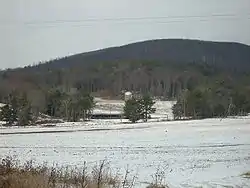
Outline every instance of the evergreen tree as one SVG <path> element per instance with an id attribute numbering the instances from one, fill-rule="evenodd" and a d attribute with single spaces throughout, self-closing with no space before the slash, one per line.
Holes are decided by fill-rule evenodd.
<path id="1" fill-rule="evenodd" d="M 151 117 L 149 116 L 153 113 L 155 113 L 156 109 L 152 107 L 155 103 L 152 98 L 148 95 L 145 95 L 140 99 L 133 98 L 129 100 L 128 99 L 125 103 L 124 110 L 124 116 L 134 123 L 142 119 L 146 122 Z"/>
<path id="2" fill-rule="evenodd" d="M 31 106 L 27 98 L 26 92 L 25 94 L 24 92 L 20 97 L 18 103 L 19 101 L 18 110 L 18 124 L 19 126 L 23 126 L 30 125 L 30 122 L 31 124 L 33 117 L 32 119 Z"/>
<path id="3" fill-rule="evenodd" d="M 2 121 L 6 121 L 7 124 L 11 126 L 13 125 L 17 125 L 22 126 L 28 125 L 32 122 L 32 118 L 31 107 L 30 102 L 28 101 L 26 93 L 24 93 L 21 95 L 16 91 L 12 91 L 9 95 L 7 99 L 6 98 L 7 105 L 4 106 L 1 110 L 0 117 Z"/>
<path id="4" fill-rule="evenodd" d="M 8 96 L 7 98 L 6 96 L 6 101 L 4 101 L 8 104 L 1 108 L 1 120 L 5 121 L 9 126 L 11 126 L 15 124 L 17 122 L 18 118 L 18 95 L 17 91 L 12 91 Z"/>
<path id="5" fill-rule="evenodd" d="M 142 111 L 141 106 L 139 101 L 134 98 L 133 98 L 129 100 L 128 99 L 125 103 L 124 110 L 124 116 L 129 119 L 132 123 L 134 123 L 140 120 L 142 116 Z"/>
<path id="6" fill-rule="evenodd" d="M 157 109 L 153 108 L 153 105 L 156 103 L 152 100 L 154 99 L 149 95 L 145 95 L 142 97 L 143 98 L 139 100 L 139 103 L 141 111 L 141 116 L 146 123 L 150 117 L 150 116 L 153 112 L 154 114 L 156 110 Z"/>
<path id="7" fill-rule="evenodd" d="M 174 118 L 175 120 L 180 119 L 184 116 L 183 106 L 184 105 L 180 103 L 180 101 L 177 102 L 177 103 L 173 105 L 172 110 L 172 114 L 173 112 Z"/>
<path id="8" fill-rule="evenodd" d="M 11 110 L 11 114 L 12 124 L 17 121 L 18 117 L 18 92 L 14 90 L 15 91 L 13 91 L 9 94 L 7 104 L 10 106 Z"/>
<path id="9" fill-rule="evenodd" d="M 11 106 L 7 104 L 8 105 L 3 106 L 0 110 L 0 119 L 1 121 L 5 121 L 7 125 L 11 126 L 12 125 L 17 121 L 17 117 L 14 113 L 14 111 Z"/>
<path id="10" fill-rule="evenodd" d="M 220 84 L 216 84 L 211 87 L 206 89 L 196 88 L 194 90 L 190 91 L 178 98 L 177 103 L 173 106 L 172 111 L 174 115 L 175 119 L 179 119 L 182 117 L 187 117 L 195 119 L 217 117 L 226 117 L 232 115 L 247 115 L 250 111 L 250 99 L 248 90 L 245 90 L 241 88 L 237 88 L 228 84 L 227 85 L 219 83 Z M 185 103 L 182 102 L 185 101 Z"/>

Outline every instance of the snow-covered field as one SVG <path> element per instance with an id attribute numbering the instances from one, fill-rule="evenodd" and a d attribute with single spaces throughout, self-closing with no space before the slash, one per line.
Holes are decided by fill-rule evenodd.
<path id="1" fill-rule="evenodd" d="M 71 123 L 59 123 L 54 127 L 45 127 L 43 126 L 22 128 L 18 127 L 9 128 L 5 127 L 0 127 L 0 157 L 8 155 L 14 155 L 22 161 L 33 159 L 40 163 L 46 161 L 50 164 L 58 163 L 63 165 L 82 166 L 85 160 L 91 166 L 105 159 L 110 162 L 111 166 L 115 170 L 125 171 L 127 164 L 134 175 L 138 174 L 138 183 L 135 187 L 145 187 L 145 182 L 151 182 L 151 177 L 157 170 L 164 171 L 164 175 L 167 183 L 172 187 L 223 187 L 227 186 L 236 187 L 250 187 L 250 180 L 242 178 L 241 174 L 250 170 L 250 118 L 212 119 L 192 121 L 179 121 L 161 122 L 161 121 L 174 119 L 171 112 L 171 106 L 175 103 L 170 101 L 157 101 L 155 105 L 157 110 L 149 123 L 127 124 L 127 120 L 92 120 L 87 122 Z M 93 113 L 121 113 L 123 108 L 124 102 L 119 100 L 107 100 L 97 99 L 97 105 Z"/>
<path id="2" fill-rule="evenodd" d="M 46 161 L 50 164 L 57 163 L 65 165 L 73 165 L 81 166 L 85 160 L 91 165 L 103 159 L 107 159 L 113 168 L 124 170 L 128 164 L 133 174 L 138 174 L 138 182 L 151 182 L 151 175 L 155 173 L 158 168 L 162 169 L 165 173 L 166 180 L 171 187 L 223 187 L 227 186 L 236 187 L 250 187 L 250 180 L 242 178 L 241 174 L 250 170 L 250 118 L 244 119 L 212 119 L 192 121 L 168 122 L 157 122 L 134 124 L 120 124 L 112 125 L 107 123 L 105 130 L 96 130 L 97 125 L 93 125 L 91 130 L 85 126 L 73 125 L 59 127 L 59 129 L 72 130 L 78 128 L 82 130 L 74 132 L 42 133 L 18 134 L 0 135 L 0 157 L 8 155 L 15 155 L 23 161 L 25 160 L 34 159 L 38 162 Z M 9 129 L 0 129 L 0 133 L 8 133 Z M 135 187 L 141 187 L 145 183 L 139 183 Z M 43 128 L 46 129 L 55 129 L 53 128 Z"/>

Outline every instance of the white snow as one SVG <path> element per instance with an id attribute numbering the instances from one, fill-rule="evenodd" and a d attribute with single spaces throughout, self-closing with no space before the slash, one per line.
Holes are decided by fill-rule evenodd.
<path id="1" fill-rule="evenodd" d="M 167 181 L 171 187 L 223 187 L 228 186 L 237 187 L 249 187 L 250 183 L 249 179 L 241 178 L 241 174 L 250 170 L 250 117 L 242 119 L 212 119 L 192 121 L 166 122 L 157 122 L 133 124 L 116 124 L 102 123 L 102 125 L 84 125 L 75 124 L 73 127 L 70 122 L 66 128 L 66 124 L 56 129 L 80 131 L 78 132 L 52 133 L 0 135 L 0 156 L 15 155 L 22 161 L 31 159 L 35 159 L 38 162 L 46 161 L 50 164 L 56 163 L 66 165 L 75 165 L 79 166 L 83 165 L 83 160 L 87 161 L 90 165 L 104 159 L 108 160 L 113 168 L 124 170 L 128 165 L 132 172 L 130 173 L 138 173 L 138 183 L 136 187 L 146 186 L 143 182 L 151 182 L 151 176 L 159 167 L 164 170 Z M 10 129 L 0 129 L 0 133 L 12 130 Z M 106 127 L 106 130 L 96 130 L 94 129 Z M 52 130 L 57 128 L 43 128 Z M 34 131 L 34 128 L 27 128 Z M 83 131 L 91 129 L 93 131 Z"/>
<path id="2" fill-rule="evenodd" d="M 125 95 L 132 95 L 132 92 L 127 91 L 126 93 L 125 91 Z"/>
<path id="3" fill-rule="evenodd" d="M 94 110 L 94 113 L 105 113 L 118 114 L 123 112 L 124 102 L 125 101 L 119 100 L 106 100 L 98 98 L 96 98 L 95 101 L 97 102 L 96 106 Z M 171 108 L 175 102 L 176 101 L 161 101 L 157 100 L 154 106 L 156 109 L 156 113 L 152 115 L 152 118 L 155 118 L 168 119 L 170 120 L 174 118 L 173 117 Z"/>
<path id="4" fill-rule="evenodd" d="M 122 112 L 121 111 L 117 111 L 110 109 L 111 110 L 98 109 L 94 109 L 93 112 L 93 114 L 121 114 Z"/>
<path id="5" fill-rule="evenodd" d="M 128 164 L 133 174 L 138 174 L 138 183 L 135 187 L 145 187 L 145 182 L 151 182 L 151 177 L 157 170 L 157 168 L 164 169 L 166 180 L 171 187 L 223 187 L 227 186 L 236 187 L 249 187 L 250 180 L 240 176 L 241 174 L 250 170 L 250 117 L 233 117 L 225 119 L 211 119 L 201 120 L 160 122 L 173 119 L 171 108 L 175 102 L 167 101 L 157 101 L 155 105 L 157 110 L 148 123 L 128 124 L 128 120 L 93 120 L 85 122 L 72 123 L 70 122 L 56 124 L 56 127 L 46 127 L 42 126 L 34 127 L 0 127 L 0 157 L 8 155 L 16 155 L 22 162 L 33 158 L 39 163 L 46 161 L 50 164 L 56 163 L 64 165 L 73 165 L 82 166 L 84 161 L 88 162 L 90 166 L 103 159 L 107 159 L 114 169 L 120 169 L 124 171 Z M 122 113 L 124 101 L 118 100 L 110 100 L 96 99 L 97 103 L 94 113 Z"/>

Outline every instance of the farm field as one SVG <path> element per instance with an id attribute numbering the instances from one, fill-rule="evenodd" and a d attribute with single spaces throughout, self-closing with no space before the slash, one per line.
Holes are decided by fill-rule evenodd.
<path id="1" fill-rule="evenodd" d="M 250 187 L 250 180 L 242 177 L 241 174 L 250 170 L 250 118 L 239 119 L 211 119 L 192 121 L 156 122 L 134 124 L 113 124 L 109 122 L 104 126 L 108 129 L 97 129 L 98 125 L 93 126 L 87 129 L 83 126 L 74 132 L 68 131 L 73 129 L 70 123 L 66 123 L 62 126 L 56 128 L 67 130 L 64 132 L 31 133 L 34 128 L 27 128 L 31 132 L 22 134 L 18 133 L 19 128 L 13 129 L 0 129 L 0 158 L 8 155 L 15 156 L 22 161 L 33 159 L 38 163 L 47 161 L 49 165 L 56 164 L 74 166 L 81 166 L 85 160 L 91 166 L 103 160 L 107 160 L 110 164 L 113 170 L 125 171 L 127 164 L 132 173 L 138 176 L 136 187 L 143 187 L 153 180 L 151 176 L 159 169 L 164 172 L 165 181 L 172 187 L 223 187 L 227 186 L 236 187 Z"/>

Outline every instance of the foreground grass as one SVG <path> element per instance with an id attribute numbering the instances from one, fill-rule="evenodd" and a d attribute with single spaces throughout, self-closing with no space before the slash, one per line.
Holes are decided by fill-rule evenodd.
<path id="1" fill-rule="evenodd" d="M 85 161 L 81 166 L 81 168 L 63 167 L 56 165 L 50 167 L 45 163 L 39 166 L 35 165 L 33 161 L 27 161 L 26 163 L 22 164 L 17 160 L 10 157 L 5 157 L 7 158 L 0 159 L 0 188 L 136 188 L 139 182 L 137 182 L 137 177 L 132 174 L 127 168 L 124 173 L 118 175 L 118 173 L 113 173 L 109 165 L 106 161 L 102 161 L 98 164 L 91 168 L 87 168 Z M 152 176 L 152 182 L 144 182 L 146 188 L 170 188 L 166 185 L 165 180 L 166 175 L 163 168 L 163 170 L 159 168 Z M 250 170 L 242 175 L 243 178 L 250 178 Z"/>
<path id="2" fill-rule="evenodd" d="M 245 178 L 249 178 L 250 180 L 250 171 L 247 172 L 241 175 Z"/>
<path id="3" fill-rule="evenodd" d="M 16 161 L 9 157 L 2 159 L 0 166 L 0 188 L 107 188 L 112 187 L 117 188 L 121 187 L 121 182 L 118 177 L 112 174 L 110 170 L 105 161 L 101 162 L 98 166 L 93 167 L 90 173 L 87 172 L 87 168 L 85 162 L 83 168 L 79 169 L 75 168 L 73 169 L 60 167 L 58 166 L 53 167 L 49 167 L 45 164 L 41 166 L 34 166 L 32 161 L 28 161 L 22 166 Z"/>
<path id="4" fill-rule="evenodd" d="M 6 157 L 1 160 L 0 165 L 0 188 L 134 188 L 136 181 L 137 177 L 131 175 L 127 168 L 123 175 L 119 176 L 112 173 L 107 162 L 103 161 L 99 164 L 88 170 L 85 161 L 82 168 L 74 168 L 54 166 L 55 167 L 49 167 L 45 164 L 40 166 L 34 165 L 33 161 L 28 161 L 22 165 L 16 160 L 10 157 Z M 162 185 L 162 178 L 157 175 L 155 180 L 146 188 L 168 188 Z"/>

